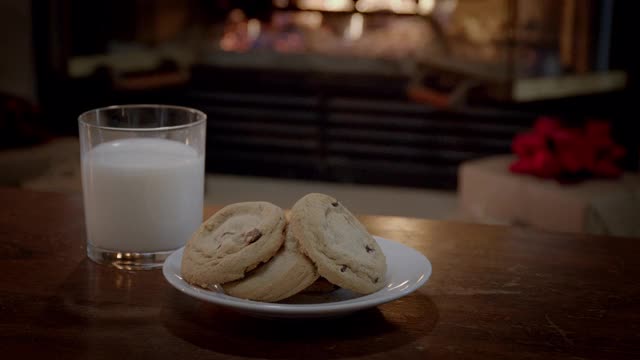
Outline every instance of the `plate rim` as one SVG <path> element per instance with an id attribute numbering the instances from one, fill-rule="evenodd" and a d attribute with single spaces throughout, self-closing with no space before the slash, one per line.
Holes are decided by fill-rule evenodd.
<path id="1" fill-rule="evenodd" d="M 262 313 L 288 315 L 316 314 L 353 311 L 379 305 L 393 301 L 405 296 L 417 290 L 427 282 L 432 273 L 432 265 L 430 261 L 425 255 L 411 247 L 397 241 L 373 235 L 374 239 L 378 242 L 385 242 L 421 257 L 422 262 L 417 265 L 423 268 L 423 274 L 416 282 L 398 291 L 376 296 L 382 289 L 376 292 L 352 299 L 337 302 L 308 304 L 294 304 L 272 303 L 237 298 L 223 293 L 209 291 L 192 285 L 183 280 L 181 276 L 170 269 L 170 264 L 177 256 L 181 259 L 184 247 L 180 248 L 172 253 L 165 261 L 162 268 L 163 277 L 175 288 L 186 295 L 207 302 L 235 309 L 257 313 Z"/>

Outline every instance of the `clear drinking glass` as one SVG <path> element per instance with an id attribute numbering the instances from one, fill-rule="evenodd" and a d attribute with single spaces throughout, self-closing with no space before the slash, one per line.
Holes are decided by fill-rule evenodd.
<path id="1" fill-rule="evenodd" d="M 95 109 L 79 115 L 79 126 L 83 191 L 87 238 L 87 253 L 89 258 L 98 263 L 109 264 L 128 270 L 159 268 L 170 253 L 183 246 L 202 221 L 204 189 L 204 169 L 206 126 L 206 115 L 201 111 L 183 107 L 159 105 L 125 105 Z"/>

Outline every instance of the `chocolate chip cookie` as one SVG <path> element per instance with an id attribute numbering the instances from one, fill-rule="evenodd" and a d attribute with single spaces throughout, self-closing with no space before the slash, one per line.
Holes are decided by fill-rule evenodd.
<path id="1" fill-rule="evenodd" d="M 318 277 L 315 265 L 300 251 L 298 242 L 290 231 L 287 231 L 285 243 L 275 256 L 266 263 L 261 265 L 246 275 L 243 279 L 223 284 L 224 291 L 231 296 L 260 301 L 275 302 L 290 297 L 311 285 Z"/>
<path id="2" fill-rule="evenodd" d="M 385 286 L 386 260 L 381 248 L 360 222 L 338 200 L 326 195 L 314 193 L 305 196 L 296 202 L 291 211 L 290 230 L 299 241 L 303 252 L 314 262 L 320 275 L 334 284 L 361 294 L 366 294 L 374 292 Z"/>
<path id="3" fill-rule="evenodd" d="M 220 210 L 204 222 L 188 242 L 185 248 L 182 261 L 182 276 L 187 282 L 205 288 L 243 278 L 249 272 L 262 263 L 267 261 L 276 254 L 282 245 L 285 237 L 284 233 L 286 222 L 283 210 L 272 203 L 262 202 L 244 202 L 230 205 Z"/>

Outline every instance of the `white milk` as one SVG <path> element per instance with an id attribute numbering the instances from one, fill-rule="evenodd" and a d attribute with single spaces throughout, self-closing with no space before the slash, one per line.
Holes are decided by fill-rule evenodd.
<path id="1" fill-rule="evenodd" d="M 83 159 L 83 180 L 85 212 L 87 227 L 88 243 L 102 249 L 126 252 L 151 252 L 173 250 L 184 245 L 202 221 L 202 216 L 204 189 L 204 157 L 199 155 L 195 149 L 184 144 L 169 140 L 145 138 L 135 138 L 107 142 L 99 145 L 86 153 Z"/>

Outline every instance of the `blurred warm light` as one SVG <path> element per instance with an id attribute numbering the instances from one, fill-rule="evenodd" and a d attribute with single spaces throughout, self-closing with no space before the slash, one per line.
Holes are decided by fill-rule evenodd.
<path id="1" fill-rule="evenodd" d="M 354 5 L 353 0 L 298 0 L 298 7 L 304 10 L 335 11 L 333 12 L 342 11 L 354 11 Z"/>
<path id="2" fill-rule="evenodd" d="M 344 35 L 346 39 L 351 40 L 357 40 L 362 37 L 363 32 L 364 28 L 364 19 L 363 15 L 358 13 L 354 13 L 351 17 L 349 24 L 345 31 Z"/>
<path id="3" fill-rule="evenodd" d="M 416 5 L 415 0 L 390 0 L 390 8 L 392 12 L 400 14 L 416 14 Z"/>
<path id="4" fill-rule="evenodd" d="M 259 20 L 257 19 L 250 19 L 247 24 L 247 35 L 249 40 L 252 41 L 256 40 L 259 37 L 261 29 L 261 25 Z"/>
<path id="5" fill-rule="evenodd" d="M 401 14 L 416 14 L 418 10 L 415 0 L 359 0 L 356 4 L 356 9 L 360 12 L 390 11 L 394 13 Z"/>
<path id="6" fill-rule="evenodd" d="M 227 51 L 231 51 L 235 50 L 235 46 L 237 41 L 234 36 L 229 35 L 225 34 L 220 41 L 219 45 L 222 50 Z"/>
<path id="7" fill-rule="evenodd" d="M 289 0 L 273 0 L 273 5 L 279 8 L 287 8 L 289 5 Z"/>
<path id="8" fill-rule="evenodd" d="M 244 51 L 248 49 L 249 44 L 248 37 L 249 37 L 248 30 L 249 32 L 248 24 L 245 13 L 239 9 L 232 9 L 228 16 L 228 22 L 225 26 L 224 34 L 220 40 L 219 45 L 220 48 L 225 51 Z M 257 32 L 259 33 L 259 22 Z M 254 35 L 256 30 L 254 24 Z"/>
<path id="9" fill-rule="evenodd" d="M 231 22 L 241 22 L 245 20 L 246 18 L 245 14 L 244 13 L 241 9 L 234 9 L 230 11 L 228 18 Z"/>
<path id="10" fill-rule="evenodd" d="M 359 0 L 356 4 L 355 6 L 357 11 L 362 12 L 370 12 L 378 10 L 376 1 L 366 0 Z"/>
<path id="11" fill-rule="evenodd" d="M 419 0 L 418 5 L 418 13 L 421 15 L 427 15 L 431 13 L 435 7 L 435 0 Z"/>
<path id="12" fill-rule="evenodd" d="M 329 11 L 350 11 L 357 10 L 358 12 L 367 13 L 381 11 L 388 11 L 399 14 L 416 14 L 427 15 L 431 13 L 436 6 L 436 0 L 406 0 L 357 0 L 354 5 L 354 0 L 298 0 L 297 4 L 300 9 L 306 10 Z M 454 8 L 457 4 L 457 0 L 444 0 L 443 3 L 445 8 Z M 288 5 L 288 0 L 273 0 L 275 5 L 283 8 Z"/>
<path id="13" fill-rule="evenodd" d="M 299 24 L 308 27 L 312 29 L 317 29 L 322 25 L 323 17 L 322 13 L 315 11 L 303 11 L 297 12 L 294 16 L 295 21 Z"/>
<path id="14" fill-rule="evenodd" d="M 439 0 L 437 6 L 439 11 L 446 14 L 450 14 L 454 12 L 457 7 L 458 1 L 459 0 Z"/>

